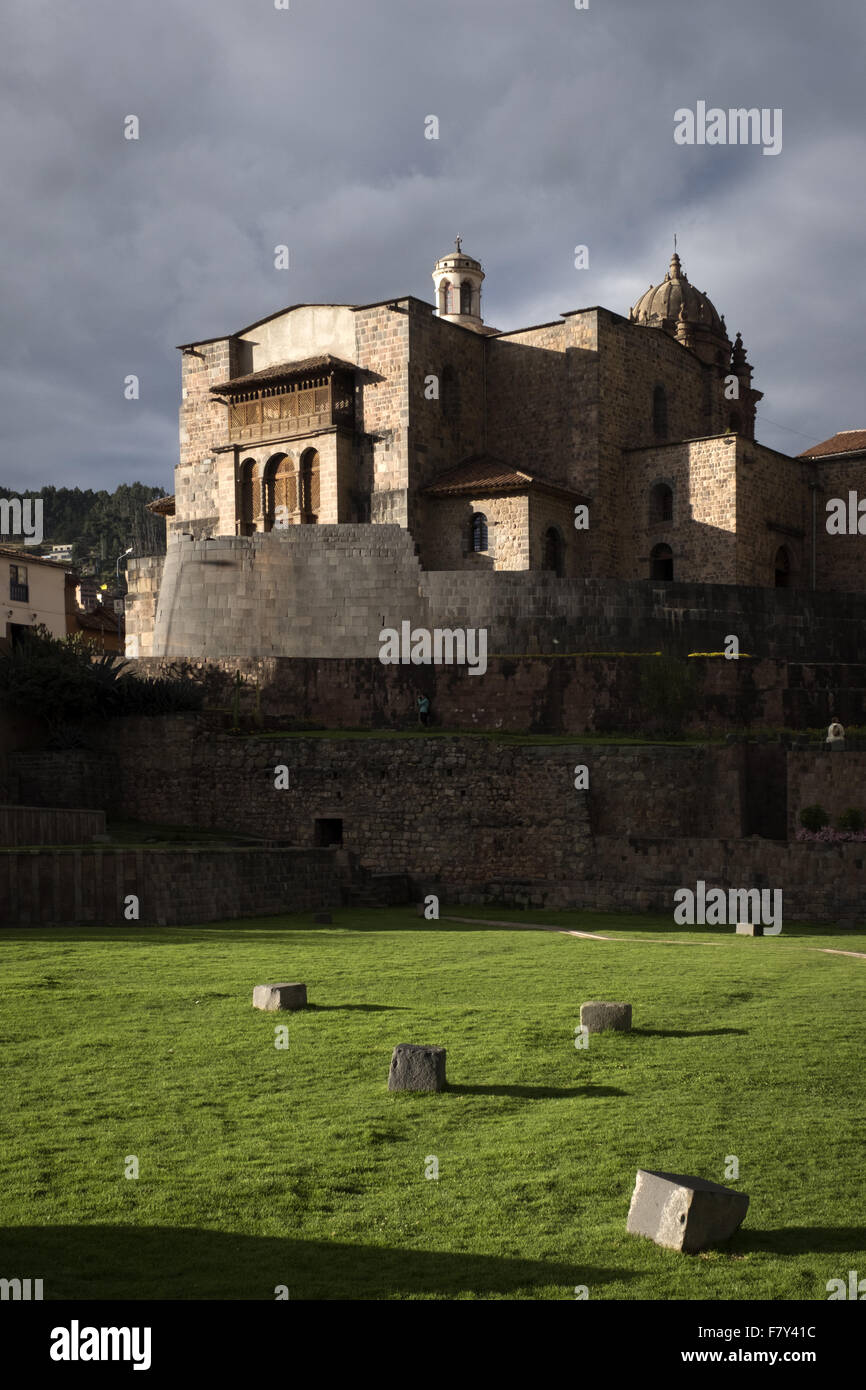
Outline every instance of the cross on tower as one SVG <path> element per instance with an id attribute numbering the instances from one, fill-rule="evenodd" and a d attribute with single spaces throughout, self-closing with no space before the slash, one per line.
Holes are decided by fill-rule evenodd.
<path id="1" fill-rule="evenodd" d="M 455 244 L 458 255 L 461 252 L 462 236 L 459 235 L 456 237 Z"/>

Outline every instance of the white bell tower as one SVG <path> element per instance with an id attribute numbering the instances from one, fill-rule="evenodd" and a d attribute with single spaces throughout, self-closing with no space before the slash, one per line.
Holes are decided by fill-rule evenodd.
<path id="1" fill-rule="evenodd" d="M 485 277 L 480 262 L 462 252 L 461 246 L 462 238 L 457 236 L 454 250 L 437 260 L 432 276 L 436 293 L 436 315 L 444 320 L 481 332 L 485 332 L 481 312 L 481 284 Z"/>

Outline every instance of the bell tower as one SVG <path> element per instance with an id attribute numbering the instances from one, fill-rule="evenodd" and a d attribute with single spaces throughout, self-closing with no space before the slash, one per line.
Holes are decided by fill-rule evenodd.
<path id="1" fill-rule="evenodd" d="M 462 238 L 458 236 L 455 243 L 455 250 L 438 259 L 432 273 L 436 292 L 436 316 L 479 332 L 485 332 L 481 312 L 481 284 L 485 277 L 480 262 L 462 252 Z"/>

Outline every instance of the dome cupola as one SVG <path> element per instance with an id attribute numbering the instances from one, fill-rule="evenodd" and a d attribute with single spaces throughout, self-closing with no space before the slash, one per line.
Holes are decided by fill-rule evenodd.
<path id="1" fill-rule="evenodd" d="M 728 364 L 732 345 L 727 335 L 725 322 L 705 292 L 698 291 L 689 281 L 682 267 L 678 253 L 674 251 L 667 274 L 660 284 L 650 286 L 629 312 L 629 320 L 639 325 L 662 329 L 707 362 L 719 365 Z"/>

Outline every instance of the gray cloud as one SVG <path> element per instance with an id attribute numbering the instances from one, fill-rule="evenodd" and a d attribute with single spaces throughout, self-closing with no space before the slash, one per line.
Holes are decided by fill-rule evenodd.
<path id="1" fill-rule="evenodd" d="M 292 0 L 290 11 L 276 11 L 266 0 L 150 0 L 146 7 L 96 0 L 48 10 L 22 0 L 7 13 L 2 71 L 0 175 L 6 195 L 2 284 L 7 349 L 0 381 L 7 444 L 0 482 L 111 487 L 135 479 L 170 486 L 177 449 L 178 343 L 234 330 L 287 304 L 306 300 L 364 302 L 407 292 L 432 300 L 430 269 L 458 231 L 485 266 L 485 318 L 502 329 L 548 320 L 563 310 L 599 302 L 622 313 L 666 269 L 675 230 L 687 274 L 743 334 L 764 399 L 759 437 L 791 453 L 840 429 L 866 425 L 862 401 L 862 323 L 866 309 L 862 257 L 864 139 L 861 58 L 866 21 L 860 0 L 819 7 L 802 1 L 591 0 L 586 12 L 563 0 Z M 752 147 L 677 147 L 672 113 L 701 99 L 712 105 L 783 108 L 784 149 L 775 159 Z M 130 372 L 141 377 L 141 401 L 124 401 L 122 380 Z M 273 269 L 273 246 L 291 247 L 292 269 Z M 123 118 L 140 116 L 141 140 L 123 140 Z M 574 270 L 573 247 L 590 247 L 590 270 Z M 424 117 L 440 118 L 440 140 L 424 140 Z"/>

